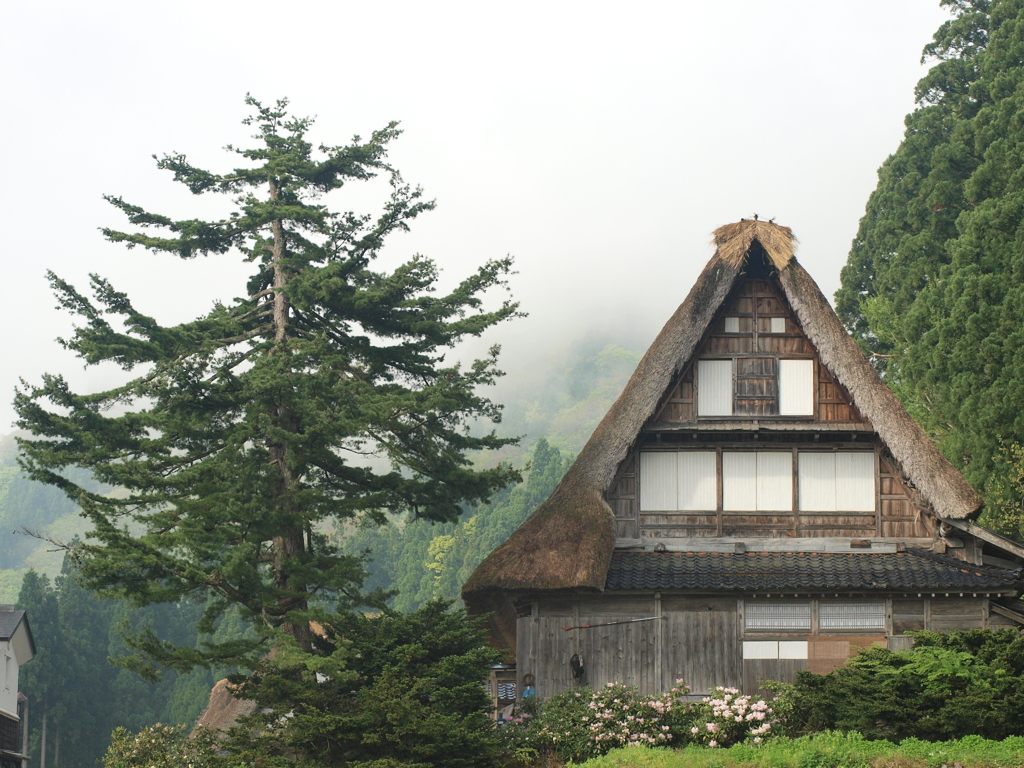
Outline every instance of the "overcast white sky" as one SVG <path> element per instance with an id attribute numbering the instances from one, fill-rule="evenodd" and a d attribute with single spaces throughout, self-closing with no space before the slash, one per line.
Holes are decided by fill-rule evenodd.
<path id="1" fill-rule="evenodd" d="M 797 255 L 831 298 L 879 165 L 899 145 L 915 82 L 924 74 L 919 52 L 947 15 L 934 0 L 718 0 L 714 2 L 304 2 L 81 2 L 40 0 L 5 7 L 0 33 L 5 118 L 0 126 L 4 164 L 0 209 L 3 220 L 3 336 L 0 360 L 0 435 L 14 418 L 10 403 L 18 376 L 35 383 L 44 371 L 64 373 L 81 388 L 110 383 L 111 372 L 88 373 L 53 341 L 71 327 L 55 307 L 43 274 L 48 268 L 84 288 L 88 272 L 99 272 L 133 297 L 136 307 L 167 323 L 185 320 L 243 291 L 245 272 L 233 258 L 181 262 L 107 244 L 96 228 L 124 224 L 101 196 L 106 192 L 181 219 L 210 213 L 210 203 L 175 189 L 167 174 L 156 171 L 150 155 L 180 150 L 215 171 L 234 163 L 220 147 L 246 144 L 246 91 L 267 102 L 288 95 L 296 113 L 318 116 L 313 139 L 338 144 L 399 119 L 406 133 L 393 147 L 391 161 L 440 205 L 389 247 L 389 260 L 420 252 L 436 258 L 453 281 L 487 258 L 516 255 L 515 295 L 531 315 L 487 337 L 506 344 L 505 369 L 542 365 L 571 339 L 588 331 L 649 341 L 682 299 L 711 253 L 708 243 L 713 228 L 756 213 L 792 227 L 802 243 Z"/>

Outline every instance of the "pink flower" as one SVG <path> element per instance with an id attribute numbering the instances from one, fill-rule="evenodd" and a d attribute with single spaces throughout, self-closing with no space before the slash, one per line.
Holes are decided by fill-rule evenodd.
<path id="1" fill-rule="evenodd" d="M 762 740 L 763 739 L 759 736 L 755 736 L 752 742 L 756 744 L 761 742 Z"/>
<path id="2" fill-rule="evenodd" d="M 712 739 L 708 744 L 709 748 L 714 748 L 718 746 L 718 742 L 716 740 Z"/>
<path id="3" fill-rule="evenodd" d="M 691 728 L 691 733 L 695 735 L 698 733 L 699 733 L 699 728 L 695 726 Z"/>

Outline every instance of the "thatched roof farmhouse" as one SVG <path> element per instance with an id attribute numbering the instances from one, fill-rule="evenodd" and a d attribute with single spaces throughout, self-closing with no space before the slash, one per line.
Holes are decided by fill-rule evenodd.
<path id="1" fill-rule="evenodd" d="M 814 281 L 794 257 L 795 239 L 789 228 L 758 220 L 742 220 L 714 231 L 715 254 L 647 352 L 629 382 L 549 499 L 479 565 L 462 591 L 470 610 L 489 613 L 494 638 L 515 655 L 519 675 L 532 674 L 541 695 L 578 683 L 629 682 L 653 692 L 684 676 L 698 692 L 720 683 L 755 689 L 762 678 L 785 679 L 800 669 L 829 670 L 865 643 L 905 647 L 910 629 L 972 627 L 1024 621 L 1016 611 L 1023 548 L 974 524 L 983 501 L 904 409 L 845 330 Z M 574 674 L 569 662 L 574 654 L 587 671 Z"/>

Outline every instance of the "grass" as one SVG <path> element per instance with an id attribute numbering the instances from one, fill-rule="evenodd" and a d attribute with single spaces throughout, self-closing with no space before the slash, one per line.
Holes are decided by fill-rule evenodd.
<path id="1" fill-rule="evenodd" d="M 726 749 L 710 749 L 703 747 L 690 747 L 677 751 L 664 748 L 629 747 L 615 750 L 604 756 L 582 763 L 587 768 L 943 768 L 1019 768 L 1024 766 L 1024 737 L 1011 737 L 1003 741 L 993 741 L 974 736 L 948 742 L 928 742 L 910 738 L 897 745 L 887 741 L 867 741 L 858 734 L 823 733 L 796 739 L 778 738 L 759 746 L 739 744 Z"/>

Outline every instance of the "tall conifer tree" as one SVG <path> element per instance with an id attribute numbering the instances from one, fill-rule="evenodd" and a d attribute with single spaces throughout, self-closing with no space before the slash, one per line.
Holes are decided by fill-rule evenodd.
<path id="1" fill-rule="evenodd" d="M 247 163 L 223 175 L 194 167 L 181 154 L 166 155 L 156 163 L 195 194 L 233 195 L 238 209 L 220 221 L 179 220 L 149 212 L 118 197 L 108 198 L 136 228 L 132 231 L 102 230 L 109 241 L 187 259 L 241 250 L 252 267 L 243 296 L 192 321 L 167 327 L 141 312 L 106 279 L 93 275 L 91 298 L 53 274 L 50 280 L 61 305 L 81 319 L 72 337 L 62 343 L 91 365 L 114 361 L 136 377 L 108 391 L 80 395 L 58 374 L 21 388 L 16 397 L 19 425 L 37 437 L 21 441 L 22 465 L 35 479 L 63 488 L 95 526 L 77 554 L 84 584 L 141 605 L 192 596 L 209 602 L 200 629 L 207 632 L 232 605 L 259 631 L 255 638 L 184 648 L 150 634 L 136 638 L 136 647 L 150 660 L 179 669 L 206 663 L 252 664 L 274 642 L 308 653 L 314 648 L 309 621 L 322 617 L 324 606 L 358 600 L 361 563 L 332 547 L 323 530 L 353 518 L 405 511 L 427 520 L 453 521 L 464 502 L 479 502 L 518 477 L 507 467 L 472 469 L 465 452 L 502 447 L 509 440 L 469 431 L 471 422 L 499 419 L 500 408 L 478 393 L 497 376 L 495 353 L 466 367 L 444 363 L 444 351 L 517 313 L 511 300 L 486 311 L 481 294 L 504 283 L 511 260 L 489 261 L 447 293 L 436 292 L 438 268 L 420 255 L 388 272 L 372 266 L 386 238 L 432 207 L 386 163 L 386 147 L 400 133 L 394 124 L 350 145 L 314 147 L 305 137 L 312 121 L 288 116 L 284 100 L 269 108 L 249 97 L 257 143 L 251 150 L 228 147 Z M 390 180 L 391 196 L 378 218 L 327 208 L 328 193 L 381 174 Z M 115 494 L 98 493 L 68 479 L 67 467 L 85 467 L 101 482 L 124 490 Z"/>
<path id="2" fill-rule="evenodd" d="M 905 140 L 879 171 L 879 185 L 869 200 L 836 296 L 838 313 L 875 358 L 899 396 L 971 482 L 984 492 L 988 508 L 984 522 L 1009 534 L 1024 537 L 1024 468 L 1021 447 L 1024 442 L 1024 185 L 1024 4 L 1021 0 L 941 0 L 955 16 L 941 27 L 923 55 L 936 63 L 917 86 L 918 108 L 907 117 Z"/>

